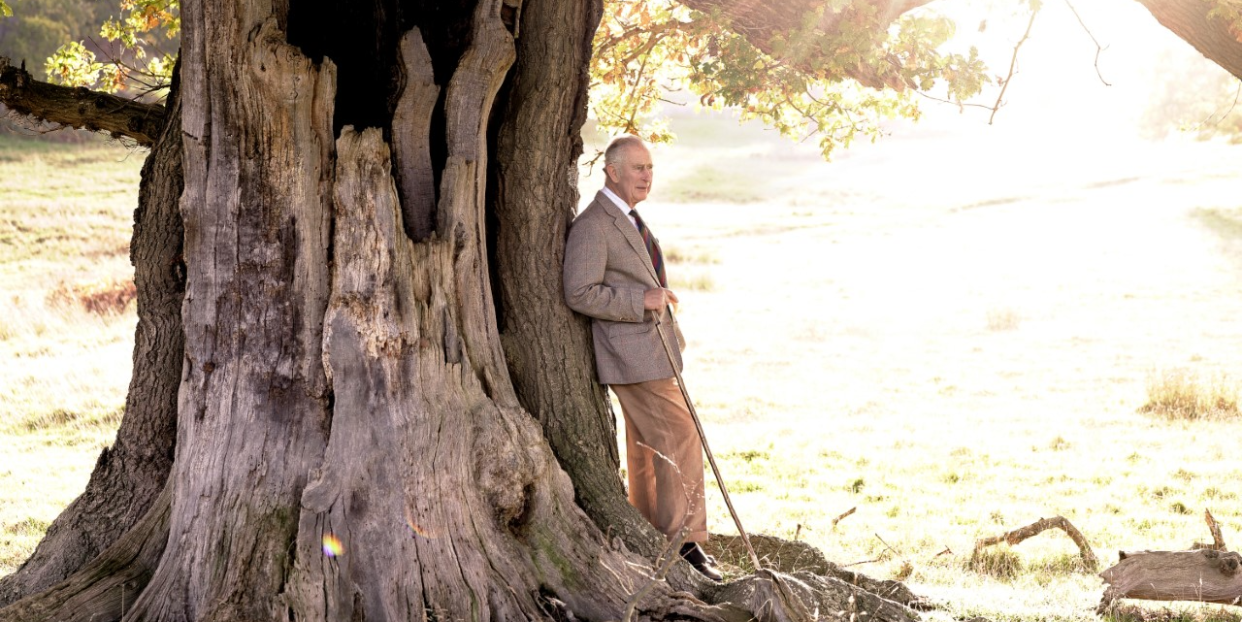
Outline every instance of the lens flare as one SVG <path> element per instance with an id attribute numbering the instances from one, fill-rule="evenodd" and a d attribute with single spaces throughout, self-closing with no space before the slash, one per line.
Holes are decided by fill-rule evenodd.
<path id="1" fill-rule="evenodd" d="M 339 538 L 330 533 L 323 536 L 322 544 L 324 554 L 328 557 L 333 558 L 343 553 L 343 546 Z"/>
<path id="2" fill-rule="evenodd" d="M 435 538 L 436 536 L 427 529 L 421 526 L 414 519 L 412 510 L 407 507 L 406 510 L 406 524 L 414 534 L 426 538 Z"/>

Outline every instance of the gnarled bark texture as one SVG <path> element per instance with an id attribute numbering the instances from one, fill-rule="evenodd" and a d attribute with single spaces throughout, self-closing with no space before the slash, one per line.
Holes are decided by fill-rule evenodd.
<path id="1" fill-rule="evenodd" d="M 649 579 L 662 539 L 625 503 L 617 473 L 615 423 L 592 370 L 586 324 L 563 305 L 559 284 L 565 232 L 576 203 L 575 170 L 585 109 L 589 44 L 601 10 L 600 1 L 420 0 L 186 0 L 183 4 L 182 103 L 168 109 L 176 124 L 156 140 L 145 196 L 133 252 L 145 301 L 135 355 L 136 374 L 121 437 L 95 473 L 100 485 L 62 519 L 68 528 L 49 534 L 48 551 L 79 549 L 59 562 L 41 556 L 5 585 L 26 598 L 0 611 L 0 620 L 434 620 L 617 619 Z M 635 604 L 646 619 L 729 620 L 807 620 L 827 612 L 875 620 L 915 620 L 908 591 L 841 572 L 758 573 L 726 585 L 710 587 L 683 565 Z M 173 387 L 176 399 L 174 460 L 170 463 Z M 141 491 L 129 506 L 117 486 Z M 78 528 L 75 519 L 115 523 Z M 179 213 L 162 210 L 178 194 Z"/>

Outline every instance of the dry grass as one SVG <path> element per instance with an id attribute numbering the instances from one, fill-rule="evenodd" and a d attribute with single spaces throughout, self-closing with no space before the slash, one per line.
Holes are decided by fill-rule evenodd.
<path id="1" fill-rule="evenodd" d="M 712 248 L 719 262 L 707 266 L 717 285 L 712 291 L 684 291 L 680 318 L 688 341 L 685 376 L 737 509 L 748 531 L 809 541 L 834 561 L 881 578 L 905 577 L 911 588 L 946 605 L 930 620 L 1091 621 L 1104 586 L 1096 575 L 1083 569 L 1077 548 L 1067 537 L 1041 537 L 970 560 L 976 539 L 1062 514 L 1081 530 L 1106 567 L 1121 549 L 1178 549 L 1208 537 L 1201 511 L 1210 507 L 1228 534 L 1242 533 L 1242 471 L 1232 459 L 1242 419 L 1172 420 L 1135 413 L 1148 399 L 1144 380 L 1152 368 L 1188 367 L 1204 377 L 1242 367 L 1242 290 L 1238 272 L 1194 211 L 1201 205 L 1237 205 L 1236 170 L 1242 167 L 1242 152 L 1196 146 L 1119 145 L 1107 161 L 1029 141 L 999 160 L 1004 144 L 917 142 L 871 155 L 864 148 L 813 174 L 815 154 L 784 155 L 782 172 L 763 182 L 771 192 L 762 205 L 688 204 L 661 194 L 683 170 L 690 181 L 702 162 L 718 162 L 743 184 L 748 173 L 729 159 L 742 146 L 722 138 L 716 151 L 705 139 L 689 150 L 676 145 L 656 151 L 657 187 L 643 214 L 667 248 Z M 709 530 L 727 535 L 735 530 L 718 495 L 709 495 Z M 1143 178 L 1126 184 L 1095 184 L 1140 174 Z M 857 512 L 834 527 L 831 520 L 853 506 Z M 586 179 L 581 187 L 591 194 L 599 183 Z"/>
<path id="2" fill-rule="evenodd" d="M 680 283 L 688 384 L 747 530 L 810 542 L 832 560 L 878 577 L 904 577 L 915 591 L 945 604 L 929 621 L 986 617 L 995 621 L 1094 621 L 1101 580 L 1079 567 L 1076 547 L 1064 537 L 1036 538 L 971 561 L 974 541 L 1057 513 L 1074 522 L 1107 565 L 1119 549 L 1177 549 L 1207 538 L 1201 510 L 1210 507 L 1232 542 L 1242 530 L 1242 469 L 1234 459 L 1242 418 L 1172 419 L 1135 414 L 1149 400 L 1144 382 L 1148 369 L 1187 367 L 1203 378 L 1242 367 L 1242 294 L 1236 273 L 1191 213 L 1197 206 L 1236 203 L 1237 151 L 1122 148 L 1118 154 L 1033 152 L 1034 162 L 971 145 L 946 155 L 944 145 L 910 146 L 909 156 L 852 154 L 824 174 L 816 154 L 789 151 L 758 170 L 742 152 L 778 153 L 761 133 L 741 145 L 724 122 L 716 133 L 698 127 L 693 149 L 657 152 L 663 180 L 708 164 L 728 168 L 736 183 L 768 189 L 761 205 L 660 203 L 660 185 L 644 216 L 672 252 L 673 278 L 710 277 L 710 287 Z M 49 305 L 48 294 L 60 283 L 123 282 L 129 271 L 124 252 L 138 162 L 125 171 L 98 154 L 78 168 L 65 153 L 33 150 L 37 158 L 0 158 L 3 180 L 56 174 L 60 188 L 47 194 L 0 186 L 0 237 L 40 229 L 49 248 L 28 239 L 0 246 L 0 318 L 0 368 L 0 572 L 11 569 L 27 555 L 48 522 L 80 489 L 120 413 L 132 352 L 132 303 L 120 314 L 88 312 L 81 304 Z M 1141 181 L 1122 185 L 1059 184 L 1050 165 L 1062 166 L 1085 182 L 1142 174 Z M 709 494 L 709 530 L 720 534 L 735 530 L 718 494 Z M 1018 311 L 985 332 L 980 313 Z M 1025 199 L 962 211 L 959 207 L 1014 195 Z M 102 192 L 126 179 L 129 196 Z M 1159 605 L 1138 607 L 1144 615 L 1161 615 Z M 854 506 L 858 512 L 834 525 L 832 520 Z M 895 169 L 910 183 L 892 184 Z M 586 179 L 587 198 L 599 184 Z"/>
<path id="3" fill-rule="evenodd" d="M 111 443 L 120 420 L 130 371 L 134 322 L 132 271 L 128 261 L 128 243 L 142 157 L 114 145 L 91 142 L 76 145 L 50 144 L 8 136 L 0 142 L 0 224 L 0 437 L 0 573 L 11 571 L 28 556 L 55 515 L 82 490 L 101 448 Z"/>
<path id="4" fill-rule="evenodd" d="M 1148 401 L 1138 411 L 1176 420 L 1188 420 L 1236 417 L 1242 413 L 1239 409 L 1239 384 L 1222 374 L 1205 375 L 1183 369 L 1177 369 L 1151 374 L 1147 382 Z"/>
<path id="5" fill-rule="evenodd" d="M 118 314 L 123 312 L 136 297 L 136 289 L 133 279 L 129 277 L 110 277 L 93 281 L 72 283 L 63 282 L 48 294 L 48 301 L 52 306 L 67 305 L 77 305 L 89 312 L 99 314 Z"/>
<path id="6" fill-rule="evenodd" d="M 986 326 L 989 331 L 1010 331 L 1018 329 L 1021 321 L 1021 317 L 1017 311 L 1007 308 L 988 310 L 986 321 Z"/>

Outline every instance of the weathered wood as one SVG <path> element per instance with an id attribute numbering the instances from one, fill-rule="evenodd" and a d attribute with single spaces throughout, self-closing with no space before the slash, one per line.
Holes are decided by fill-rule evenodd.
<path id="1" fill-rule="evenodd" d="M 730 613 L 730 620 L 742 621 L 756 619 L 766 622 L 808 622 L 830 616 L 848 620 L 863 620 L 887 622 L 908 622 L 919 619 L 917 612 L 836 578 L 823 576 L 808 572 L 800 572 L 789 575 L 779 574 L 769 570 L 760 570 L 753 575 L 713 589 L 709 600 L 718 603 Z"/>
<path id="2" fill-rule="evenodd" d="M 934 608 L 932 603 L 910 591 L 908 587 L 899 581 L 876 579 L 844 568 L 828 560 L 819 549 L 803 542 L 791 541 L 761 534 L 750 534 L 751 542 L 766 567 L 784 574 L 808 573 L 833 578 L 909 608 L 922 610 Z M 704 547 L 722 561 L 735 562 L 748 571 L 754 570 L 747 567 L 748 555 L 739 536 L 714 536 Z"/>
<path id="3" fill-rule="evenodd" d="M 36 80 L 22 67 L 12 66 L 10 59 L 0 56 L 0 103 L 18 113 L 43 121 L 80 129 L 103 132 L 117 138 L 124 137 L 132 139 L 142 146 L 151 146 L 164 126 L 166 113 L 163 105 L 146 104 L 80 87 L 66 87 Z"/>
<path id="4" fill-rule="evenodd" d="M 18 601 L 0 611 L 0 622 L 100 622 L 120 620 L 149 581 L 165 549 L 172 494 L 169 486 L 151 503 L 148 513 L 121 537 L 79 571 L 56 585 Z"/>
<path id="5" fill-rule="evenodd" d="M 1205 510 L 1205 521 L 1213 538 L 1213 542 L 1209 544 L 1205 543 L 1196 542 L 1191 545 L 1190 549 L 1209 549 L 1219 551 L 1227 551 L 1228 548 L 1224 540 L 1223 534 L 1219 524 L 1209 510 Z"/>
<path id="6" fill-rule="evenodd" d="M 978 554 L 983 548 L 1003 542 L 1011 546 L 1015 545 L 1048 529 L 1054 528 L 1062 530 L 1068 535 L 1078 548 L 1085 567 L 1090 570 L 1095 570 L 1098 566 L 1098 559 L 1089 543 L 1079 530 L 1066 519 L 1060 516 L 1055 516 L 1050 518 L 1042 518 L 1032 524 L 1010 531 L 998 536 L 982 538 L 976 541 L 974 553 Z"/>
<path id="7" fill-rule="evenodd" d="M 596 380 L 588 320 L 573 313 L 563 302 L 561 275 L 566 233 L 579 203 L 577 159 L 583 150 L 580 128 L 586 120 L 589 78 L 586 68 L 601 7 L 595 2 L 528 2 L 522 12 L 522 36 L 516 42 L 518 53 L 497 134 L 493 187 L 496 228 L 496 269 L 498 276 L 499 324 L 507 362 L 521 404 L 538 419 L 561 465 L 572 478 L 577 502 L 602 530 L 623 540 L 629 549 L 654 560 L 666 541 L 627 501 L 619 476 L 616 422 L 606 392 Z M 697 580 L 679 564 L 671 573 L 675 584 Z M 565 35 L 560 24 L 584 24 L 577 37 Z"/>
<path id="8" fill-rule="evenodd" d="M 454 263 L 455 289 L 463 294 L 455 300 L 465 347 L 476 354 L 470 361 L 484 382 L 485 391 L 503 407 L 517 407 L 499 338 L 488 263 L 486 220 L 485 214 L 488 158 L 487 147 L 487 125 L 495 98 L 515 57 L 514 39 L 501 20 L 501 2 L 497 0 L 480 0 L 474 11 L 470 46 L 460 60 L 447 88 L 445 102 L 447 159 L 441 180 L 437 231 L 441 238 L 453 241 L 455 252 L 470 260 Z"/>
<path id="9" fill-rule="evenodd" d="M 424 240 L 436 230 L 435 210 L 436 206 L 435 175 L 430 152 L 431 124 L 440 89 L 435 83 L 431 57 L 418 28 L 414 28 L 400 39 L 400 50 L 404 81 L 392 123 L 392 146 L 406 232 L 413 240 Z"/>
<path id="10" fill-rule="evenodd" d="M 1106 610 L 1116 599 L 1125 598 L 1152 600 L 1181 600 L 1228 604 L 1237 604 L 1242 601 L 1242 554 L 1203 549 L 1192 551 L 1157 551 L 1121 552 L 1119 563 L 1099 573 L 1107 585 L 1099 609 Z"/>
<path id="11" fill-rule="evenodd" d="M 149 585 L 126 618 L 132 620 L 211 620 L 272 619 L 280 616 L 279 595 L 297 528 L 296 508 L 309 473 L 323 456 L 330 401 L 322 364 L 322 319 L 327 300 L 334 67 L 329 60 L 317 66 L 286 42 L 276 16 L 244 1 L 183 4 L 183 116 L 185 191 L 181 199 L 188 279 L 184 311 L 185 363 L 180 395 L 173 501 L 168 548 Z"/>
<path id="12" fill-rule="evenodd" d="M 447 32 L 426 39 L 433 67 L 453 69 L 434 128 L 412 141 L 446 141 L 428 148 L 440 178 L 434 235 L 408 235 L 391 151 L 380 128 L 333 130 L 336 71 L 331 47 L 352 42 L 306 38 L 324 57 L 315 63 L 287 41 L 285 3 L 195 1 L 184 3 L 183 212 L 187 271 L 177 444 L 166 530 L 126 535 L 163 551 L 138 601 L 124 604 L 126 621 L 419 619 L 544 620 L 550 605 L 563 618 L 618 619 L 631 602 L 639 619 L 732 620 L 801 620 L 832 607 L 892 620 L 913 619 L 910 610 L 832 578 L 764 574 L 742 589 L 708 585 L 684 564 L 674 561 L 668 582 L 654 581 L 651 563 L 608 536 L 575 505 L 575 491 L 540 430 L 540 422 L 581 417 L 592 431 L 577 442 L 602 438 L 609 413 L 590 371 L 584 327 L 562 306 L 558 278 L 565 226 L 572 211 L 571 178 L 585 107 L 585 58 L 600 3 L 519 2 L 490 0 L 428 8 Z M 564 342 L 551 332 L 517 358 L 505 358 L 494 300 L 491 240 L 507 238 L 514 260 L 539 259 L 512 273 L 511 291 L 532 302 L 532 315 L 575 336 Z M 487 128 L 502 128 L 495 151 L 510 156 L 527 146 L 555 184 L 536 176 L 519 195 L 518 207 L 541 195 L 552 199 L 530 220 L 553 225 L 524 239 L 500 233 L 488 205 L 505 205 L 506 187 L 529 172 L 497 164 Z M 572 454 L 586 460 L 609 456 L 592 476 L 612 480 L 591 494 L 608 508 L 626 507 L 616 473 L 614 437 Z M 554 358 L 559 347 L 563 360 L 551 375 L 524 374 L 541 418 L 522 408 L 509 374 L 510 365 Z M 568 121 L 492 123 L 493 116 L 533 111 L 542 88 L 550 113 L 569 111 Z M 514 57 L 518 18 L 530 65 L 514 74 L 508 101 L 494 105 Z M 86 602 L 103 620 L 117 617 L 110 596 L 96 593 Z M 566 68 L 536 77 L 535 66 L 555 63 L 551 50 L 567 50 Z M 51 620 L 79 615 L 63 601 L 45 610 Z M 397 0 L 380 0 L 373 15 L 400 15 Z M 534 142 L 511 141 L 525 132 L 548 135 Z M 573 399 L 547 397 L 559 389 L 576 394 Z M 529 189 L 551 185 L 550 196 Z M 521 218 L 521 206 L 504 217 Z"/>

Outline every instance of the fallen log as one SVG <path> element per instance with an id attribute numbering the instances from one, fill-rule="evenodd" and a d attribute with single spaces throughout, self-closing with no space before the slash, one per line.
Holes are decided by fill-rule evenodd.
<path id="1" fill-rule="evenodd" d="M 1236 605 L 1242 601 L 1242 556 L 1235 552 L 1225 552 L 1207 549 L 1188 551 L 1159 551 L 1119 552 L 1120 562 L 1099 574 L 1107 585 L 1098 610 L 1103 613 L 1119 598 L 1172 601 L 1177 600 Z"/>
<path id="2" fill-rule="evenodd" d="M 1242 554 L 1228 552 L 1220 526 L 1209 511 L 1205 511 L 1205 520 L 1214 541 L 1210 544 L 1195 542 L 1188 551 L 1159 551 L 1119 552 L 1119 563 L 1100 573 L 1107 586 L 1097 611 L 1102 613 L 1111 607 L 1116 600 L 1122 598 L 1171 601 L 1176 600 L 1236 605 L 1242 602 Z"/>

